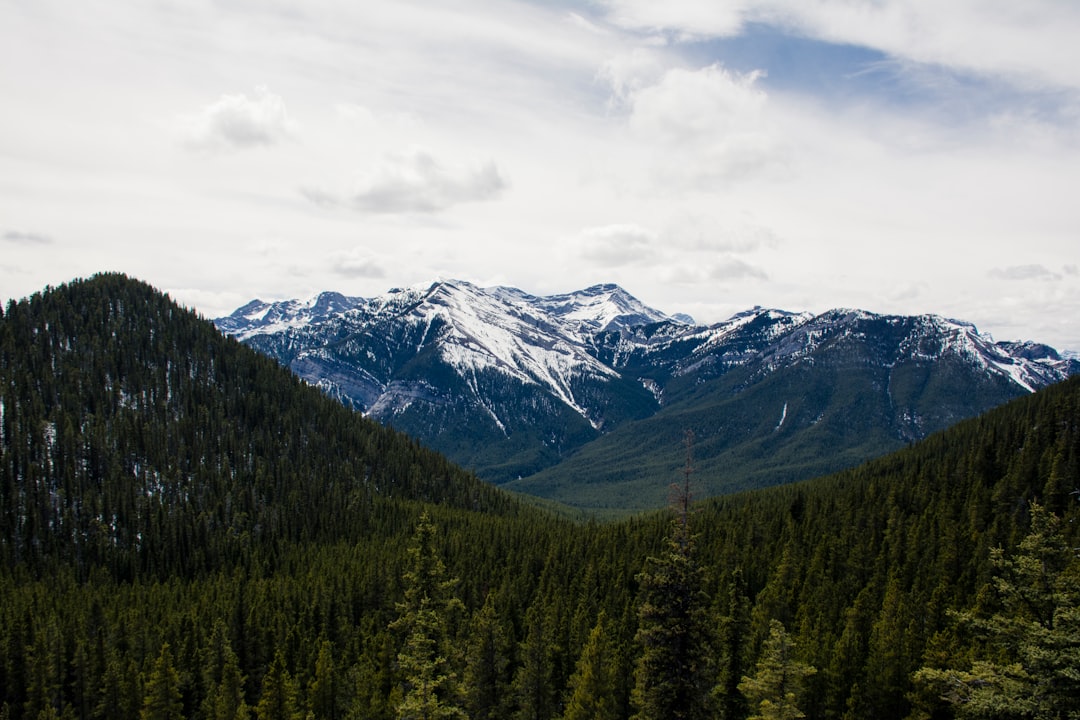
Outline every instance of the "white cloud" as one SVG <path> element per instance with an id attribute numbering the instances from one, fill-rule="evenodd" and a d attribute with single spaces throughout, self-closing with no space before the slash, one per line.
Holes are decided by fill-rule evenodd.
<path id="1" fill-rule="evenodd" d="M 580 257 L 588 261 L 610 267 L 639 264 L 653 259 L 659 238 L 656 233 L 646 228 L 633 224 L 616 224 L 589 228 L 582 231 L 572 241 Z"/>
<path id="2" fill-rule="evenodd" d="M 386 277 L 386 272 L 379 260 L 362 248 L 355 249 L 337 254 L 331 258 L 331 268 L 335 273 L 346 277 L 355 278 L 376 279 Z"/>
<path id="3" fill-rule="evenodd" d="M 664 237 L 681 250 L 696 252 L 735 254 L 746 254 L 768 249 L 775 249 L 781 245 L 781 239 L 772 229 L 756 222 L 751 218 L 746 218 L 741 221 L 731 219 L 719 220 L 702 216 L 682 213 L 669 223 L 664 232 Z"/>
<path id="4" fill-rule="evenodd" d="M 429 214 L 442 212 L 458 204 L 493 200 L 500 196 L 510 185 L 492 160 L 460 166 L 446 166 L 425 149 L 414 148 L 405 152 L 389 154 L 360 178 L 353 189 L 343 196 L 323 189 L 306 187 L 301 189 L 301 194 L 319 206 L 346 206 L 361 212 L 376 214 Z"/>
<path id="5" fill-rule="evenodd" d="M 271 92 L 264 86 L 258 86 L 252 99 L 245 94 L 224 95 L 197 113 L 179 118 L 179 127 L 184 145 L 199 150 L 233 150 L 273 145 L 296 134 L 297 126 L 289 115 L 282 97 Z"/>
<path id="6" fill-rule="evenodd" d="M 877 0 L 871 3 L 846 0 L 731 0 L 721 3 L 710 0 L 670 0 L 660 3 L 643 0 L 605 0 L 609 20 L 623 27 L 684 39 L 734 36 L 749 23 L 768 23 L 822 41 L 873 48 L 895 58 L 1002 77 L 1026 86 L 1052 86 L 1080 89 L 1080 48 L 1074 40 L 1080 32 L 1080 4 L 1055 0 L 1027 0 L 1021 3 L 1004 0 Z"/>
<path id="7" fill-rule="evenodd" d="M 761 73 L 735 73 L 716 64 L 696 70 L 674 68 L 667 71 L 658 82 L 631 92 L 629 100 L 629 126 L 636 141 L 655 150 L 654 159 L 667 179 L 682 179 L 694 185 L 745 179 L 783 166 L 787 151 L 772 129 L 766 112 L 767 94 L 756 86 Z"/>
<path id="8" fill-rule="evenodd" d="M 609 20 L 622 27 L 658 32 L 672 32 L 683 39 L 724 36 L 736 33 L 743 26 L 745 9 L 739 2 L 668 0 L 657 2 L 653 0 L 604 0 L 602 4 L 609 8 Z"/>

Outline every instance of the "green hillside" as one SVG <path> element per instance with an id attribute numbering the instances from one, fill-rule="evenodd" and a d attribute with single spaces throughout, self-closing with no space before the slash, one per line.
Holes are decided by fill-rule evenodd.
<path id="1" fill-rule="evenodd" d="M 855 342 L 820 352 L 814 363 L 798 364 L 775 371 L 760 381 L 750 378 L 751 369 L 737 369 L 707 381 L 671 388 L 671 399 L 661 411 L 646 419 L 628 422 L 596 440 L 562 462 L 530 476 L 501 485 L 507 489 L 543 497 L 609 517 L 664 505 L 666 489 L 655 481 L 679 463 L 680 436 L 687 429 L 696 433 L 697 478 L 702 496 L 711 496 L 799 481 L 849 468 L 907 445 L 912 441 L 898 433 L 898 408 L 911 408 L 927 427 L 944 428 L 1015 397 L 1018 389 L 1005 378 L 979 377 L 949 359 L 923 364 L 912 362 L 889 367 L 864 356 L 865 348 Z"/>
<path id="2" fill-rule="evenodd" d="M 407 439 L 365 421 L 141 283 L 110 274 L 52 289 L 5 308 L 0 326 L 0 718 L 396 718 L 427 700 L 438 716 L 481 718 L 657 717 L 668 685 L 685 678 L 702 717 L 745 718 L 771 696 L 767 663 L 789 646 L 784 667 L 806 677 L 791 695 L 807 718 L 885 718 L 971 717 L 1066 717 L 1080 702 L 1073 660 L 1079 651 L 1080 563 L 1071 549 L 1080 545 L 1080 378 L 1045 389 L 877 461 L 822 479 L 718 498 L 694 506 L 684 527 L 661 512 L 610 523 L 570 523 L 492 489 Z M 696 663 L 685 673 L 675 671 L 677 628 L 665 621 L 678 615 L 692 624 Z M 653 478 L 664 491 L 682 468 L 681 434 L 672 429 L 672 463 Z M 1038 582 L 1023 583 L 1035 566 L 1044 569 Z"/>

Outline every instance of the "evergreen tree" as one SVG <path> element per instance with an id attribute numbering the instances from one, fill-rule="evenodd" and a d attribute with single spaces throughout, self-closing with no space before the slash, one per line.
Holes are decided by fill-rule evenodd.
<path id="1" fill-rule="evenodd" d="M 553 678 L 554 672 L 553 653 L 555 649 L 551 627 L 551 619 L 542 603 L 535 601 L 526 614 L 526 637 L 520 645 L 520 665 L 515 674 L 512 688 L 517 707 L 513 717 L 517 720 L 549 720 L 556 712 L 556 691 Z"/>
<path id="2" fill-rule="evenodd" d="M 611 629 L 602 611 L 596 624 L 590 633 L 569 683 L 569 696 L 561 720 L 617 720 L 616 693 L 616 681 L 614 675 L 616 668 L 616 650 L 611 638 Z"/>
<path id="3" fill-rule="evenodd" d="M 740 720 L 746 716 L 747 706 L 745 697 L 738 689 L 738 684 L 743 676 L 747 642 L 750 629 L 750 600 L 745 594 L 744 579 L 741 570 L 736 568 L 728 587 L 726 612 L 721 618 L 718 642 L 719 658 L 718 681 L 714 691 L 715 702 L 721 720 Z"/>
<path id="4" fill-rule="evenodd" d="M 952 704 L 961 718 L 1036 720 L 1068 720 L 1080 717 L 1080 555 L 1064 540 L 1060 519 L 1036 503 L 1030 509 L 1030 530 L 1011 559 L 998 547 L 991 553 L 995 571 L 991 601 L 996 611 L 987 615 L 973 611 L 960 614 L 959 619 L 982 637 L 983 655 L 973 662 L 969 671 L 923 668 L 915 674 L 916 683 Z"/>
<path id="5" fill-rule="evenodd" d="M 162 647 L 146 685 L 140 718 L 144 720 L 183 720 L 183 705 L 178 672 L 174 666 L 169 644 L 165 643 Z"/>
<path id="6" fill-rule="evenodd" d="M 463 678 L 466 691 L 466 706 L 472 720 L 500 720 L 507 715 L 509 703 L 509 687 L 508 670 L 510 662 L 510 642 L 496 612 L 493 593 L 489 593 L 482 607 L 474 615 L 470 624 L 466 655 L 466 664 Z"/>
<path id="7" fill-rule="evenodd" d="M 692 471 L 690 453 L 693 436 L 687 433 L 687 461 L 684 482 L 677 501 L 677 515 L 672 524 L 666 552 L 658 558 L 649 558 L 645 569 L 639 577 L 639 627 L 636 638 L 642 649 L 635 672 L 634 702 L 637 708 L 636 720 L 694 720 L 711 717 L 711 692 L 716 682 L 712 661 L 711 625 L 703 583 L 703 571 L 696 558 L 694 538 L 690 530 L 690 503 L 689 480 Z"/>
<path id="8" fill-rule="evenodd" d="M 220 679 L 208 692 L 205 705 L 207 710 L 205 716 L 213 720 L 247 720 L 250 715 L 250 709 L 245 700 L 244 693 L 244 686 L 245 680 L 240 670 L 237 657 L 232 650 L 228 648 Z"/>
<path id="9" fill-rule="evenodd" d="M 298 689 L 295 681 L 287 669 L 283 652 L 279 648 L 262 682 L 260 698 L 255 710 L 257 720 L 299 720 L 301 715 L 297 700 Z"/>
<path id="10" fill-rule="evenodd" d="M 464 607 L 452 593 L 458 579 L 448 577 L 435 543 L 435 528 L 426 512 L 421 517 L 408 552 L 409 567 L 404 576 L 406 585 L 404 602 L 398 605 L 399 616 L 391 625 L 392 629 L 404 631 L 405 640 L 398 659 L 404 682 L 404 693 L 396 713 L 397 720 L 434 720 L 438 718 L 467 718 L 462 706 L 463 701 L 453 661 L 453 651 L 449 642 L 448 624 Z"/>
<path id="11" fill-rule="evenodd" d="M 338 720 L 340 713 L 340 702 L 331 642 L 325 639 L 320 645 L 319 653 L 316 661 L 315 672 L 308 689 L 308 704 L 311 715 L 317 720 Z"/>
<path id="12" fill-rule="evenodd" d="M 748 720 L 796 720 L 805 716 L 798 706 L 799 695 L 805 679 L 815 673 L 816 669 L 796 659 L 794 646 L 788 637 L 782 623 L 777 620 L 773 620 L 753 677 L 744 676 L 737 687 L 746 697 L 752 713 Z"/>
<path id="13" fill-rule="evenodd" d="M 202 705 L 203 716 L 212 720 L 246 720 L 250 712 L 244 697 L 244 686 L 245 680 L 240 670 L 238 658 L 229 641 L 224 623 L 217 621 L 202 655 L 201 662 L 205 695 Z"/>

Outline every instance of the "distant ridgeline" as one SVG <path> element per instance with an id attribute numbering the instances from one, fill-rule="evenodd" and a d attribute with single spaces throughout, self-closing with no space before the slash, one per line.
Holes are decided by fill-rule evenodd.
<path id="1" fill-rule="evenodd" d="M 664 511 L 608 524 L 570 522 L 519 502 L 401 435 L 369 422 L 139 281 L 103 274 L 10 303 L 0 318 L 0 705 L 1 718 L 400 718 L 423 706 L 435 717 L 570 719 L 676 717 L 669 691 L 677 681 L 693 717 L 744 718 L 781 704 L 815 718 L 973 717 L 1066 718 L 1080 703 L 1075 661 L 1080 650 L 1080 378 L 1050 386 L 879 459 L 832 476 L 702 501 L 680 522 Z M 678 444 L 651 481 L 664 491 L 681 473 Z"/>
<path id="2" fill-rule="evenodd" d="M 462 281 L 448 280 L 365 299 L 325 292 L 309 301 L 252 302 L 216 322 L 221 330 L 275 359 L 344 404 L 406 432 L 492 483 L 603 514 L 663 507 L 667 492 L 654 478 L 679 460 L 682 432 L 694 430 L 698 494 L 711 495 L 801 480 L 859 464 L 1079 371 L 1080 364 L 1039 343 L 997 343 L 970 324 L 934 316 L 886 316 L 855 310 L 836 310 L 817 315 L 756 308 L 712 326 L 699 326 L 649 308 L 615 285 L 600 285 L 564 295 L 537 297 L 511 287 L 481 288 Z"/>

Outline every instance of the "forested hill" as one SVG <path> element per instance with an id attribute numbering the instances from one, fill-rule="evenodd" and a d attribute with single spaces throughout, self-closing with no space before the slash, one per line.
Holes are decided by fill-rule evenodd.
<path id="1" fill-rule="evenodd" d="M 377 720 L 425 716 L 486 720 L 656 720 L 676 717 L 742 720 L 753 715 L 831 719 L 1067 718 L 1080 703 L 1080 500 L 1080 377 L 1065 381 L 937 434 L 901 452 L 839 475 L 701 502 L 680 523 L 661 513 L 608 524 L 573 524 L 527 509 L 401 437 L 362 420 L 140 283 L 111 274 L 53 289 L 5 309 L 0 327 L 0 719 L 53 718 L 373 718 Z M 682 474 L 675 466 L 655 481 L 665 487 Z"/>
<path id="2" fill-rule="evenodd" d="M 185 575 L 215 569 L 254 548 L 263 555 L 282 542 L 352 539 L 365 535 L 369 519 L 383 509 L 387 498 L 405 498 L 494 512 L 510 512 L 516 506 L 504 495 L 403 436 L 343 408 L 272 361 L 220 334 L 209 322 L 180 307 L 150 286 L 121 275 L 108 274 L 50 289 L 8 306 L 0 322 L 0 435 L 4 460 L 0 473 L 0 559 L 6 566 L 61 562 L 83 569 L 101 565 L 112 569 L 117 577 Z"/>

